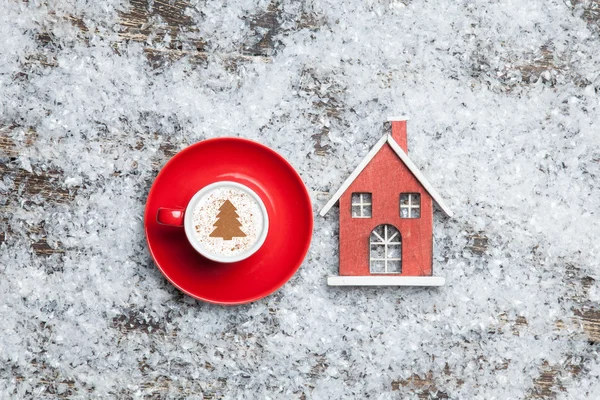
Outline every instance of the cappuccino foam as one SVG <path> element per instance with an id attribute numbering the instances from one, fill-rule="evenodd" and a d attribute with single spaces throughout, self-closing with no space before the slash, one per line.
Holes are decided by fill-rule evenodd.
<path id="1" fill-rule="evenodd" d="M 259 239 L 264 228 L 264 217 L 260 205 L 254 197 L 244 190 L 236 187 L 225 186 L 213 189 L 204 195 L 194 207 L 192 218 L 195 238 L 208 253 L 224 257 L 231 257 L 236 256 L 252 248 Z"/>

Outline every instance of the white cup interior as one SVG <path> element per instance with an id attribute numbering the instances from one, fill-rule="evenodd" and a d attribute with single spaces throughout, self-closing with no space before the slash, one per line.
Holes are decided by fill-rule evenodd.
<path id="1" fill-rule="evenodd" d="M 236 182 L 228 181 L 219 181 L 206 186 L 196 193 L 189 202 L 186 208 L 184 219 L 184 225 L 185 233 L 190 243 L 198 253 L 211 260 L 223 263 L 231 263 L 240 261 L 249 257 L 261 248 L 266 238 L 268 231 L 269 220 L 267 212 L 263 202 L 259 196 L 252 190 L 246 186 Z M 248 194 L 257 202 L 262 213 L 263 222 L 262 227 L 262 231 L 258 234 L 258 238 L 252 246 L 240 253 L 230 256 L 225 256 L 220 254 L 216 254 L 205 248 L 197 238 L 194 229 L 193 212 L 200 201 L 214 190 L 220 188 L 234 188 L 242 191 Z M 202 223 L 212 224 L 213 221 L 207 221 Z"/>

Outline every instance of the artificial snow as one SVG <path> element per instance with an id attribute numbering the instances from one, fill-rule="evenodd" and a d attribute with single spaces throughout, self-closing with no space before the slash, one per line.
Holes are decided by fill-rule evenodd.
<path id="1" fill-rule="evenodd" d="M 597 398 L 600 392 L 600 357 L 571 318 L 575 308 L 600 306 L 596 282 L 588 293 L 579 283 L 583 277 L 599 278 L 600 138 L 600 37 L 580 1 L 318 1 L 281 1 L 274 50 L 267 56 L 244 56 L 242 46 L 259 41 L 264 32 L 252 26 L 251 17 L 266 12 L 270 3 L 262 0 L 190 1 L 185 14 L 199 30 L 180 34 L 201 37 L 206 44 L 206 61 L 187 57 L 155 66 L 143 48 L 165 49 L 176 38 L 158 33 L 142 43 L 123 40 L 118 17 L 132 8 L 128 1 L 3 2 L 0 18 L 0 132 L 14 143 L 16 154 L 0 155 L 4 175 L 0 181 L 1 225 L 0 272 L 0 399 L 67 396 L 82 398 L 131 397 L 261 399 L 415 398 L 424 390 L 457 399 L 524 398 L 533 394 L 536 379 L 546 370 L 574 361 L 582 372 L 564 382 L 563 399 Z M 167 159 L 165 149 L 180 149 L 206 138 L 238 135 L 270 146 L 289 160 L 306 182 L 316 211 L 312 246 L 299 272 L 275 294 L 247 306 L 225 307 L 202 303 L 180 293 L 158 272 L 147 250 L 143 227 L 144 204 L 151 182 Z M 438 211 L 434 217 L 434 274 L 447 278 L 443 288 L 327 288 L 326 277 L 337 273 L 337 207 L 323 219 L 316 214 L 380 137 L 387 115 L 407 114 L 409 155 L 455 214 L 451 220 Z M 57 189 L 51 193 L 28 193 L 14 171 L 31 177 L 47 174 Z M 39 256 L 31 247 L 42 239 L 55 252 Z M 157 31 L 166 22 L 153 19 Z M 85 32 L 74 22 L 83 21 Z"/>

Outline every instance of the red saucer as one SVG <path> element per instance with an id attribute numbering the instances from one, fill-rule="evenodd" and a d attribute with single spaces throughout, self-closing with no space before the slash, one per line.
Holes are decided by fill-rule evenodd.
<path id="1" fill-rule="evenodd" d="M 169 281 L 183 292 L 198 299 L 219 304 L 240 304 L 254 301 L 273 293 L 290 279 L 300 266 L 309 248 L 313 226 L 313 214 L 309 195 L 300 176 L 283 157 L 268 147 L 249 140 L 236 138 L 218 138 L 203 141 L 190 146 L 177 154 L 163 167 L 150 189 L 145 211 L 145 228 L 148 246 L 157 266 Z M 258 194 L 265 205 L 269 218 L 269 231 L 263 246 L 249 258 L 235 263 L 222 264 L 211 261 L 199 255 L 189 243 L 182 228 L 160 225 L 156 221 L 158 207 L 184 208 L 193 195 L 204 186 L 222 180 L 238 182 L 248 187 Z"/>

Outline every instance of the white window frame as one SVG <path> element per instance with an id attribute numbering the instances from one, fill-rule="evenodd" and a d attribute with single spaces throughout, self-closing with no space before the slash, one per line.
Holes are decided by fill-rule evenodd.
<path id="1" fill-rule="evenodd" d="M 397 274 L 402 273 L 402 241 L 400 231 L 396 228 L 388 224 L 384 224 L 384 237 L 382 237 L 375 231 L 379 226 L 374 228 L 371 233 L 369 239 L 369 261 L 370 273 L 375 274 Z M 384 258 L 374 258 L 372 252 L 372 245 L 384 246 Z M 388 257 L 388 245 L 398 245 L 400 252 L 400 257 L 396 258 Z M 378 271 L 376 272 L 372 271 L 372 261 L 384 261 L 384 272 Z M 400 261 L 400 271 L 388 271 L 388 261 Z M 388 233 L 388 227 L 393 227 L 396 231 L 393 235 L 389 236 Z M 374 234 L 380 241 L 373 241 L 372 238 Z M 395 239 L 398 241 L 393 241 Z"/>
<path id="2" fill-rule="evenodd" d="M 352 218 L 372 218 L 372 194 L 367 192 L 353 192 L 351 196 L 351 214 Z M 360 214 L 355 216 L 354 213 L 354 208 L 355 206 L 359 207 Z M 352 198 L 353 198 L 355 194 L 359 194 L 359 202 L 355 203 Z M 365 211 L 368 206 L 370 209 L 370 215 L 366 215 Z M 371 198 L 370 203 L 365 197 L 365 195 L 370 195 Z"/>
<path id="3" fill-rule="evenodd" d="M 400 198 L 400 217 L 407 219 L 413 219 L 420 218 L 421 214 L 421 210 L 420 193 L 401 193 Z M 408 195 L 408 204 L 402 204 L 402 196 Z M 408 209 L 408 216 L 406 217 L 401 216 L 404 209 Z M 413 210 L 419 210 L 419 216 L 413 216 Z M 413 200 L 417 199 L 416 204 L 413 204 Z"/>

